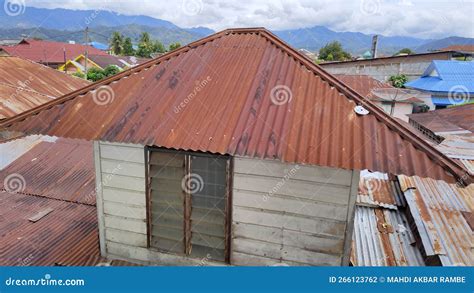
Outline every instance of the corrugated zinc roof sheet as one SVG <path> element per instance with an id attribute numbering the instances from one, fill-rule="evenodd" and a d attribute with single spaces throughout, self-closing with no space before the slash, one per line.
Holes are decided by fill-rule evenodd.
<path id="1" fill-rule="evenodd" d="M 352 244 L 351 261 L 354 266 L 424 266 L 424 262 L 420 252 L 414 245 L 415 241 L 407 220 L 403 213 L 399 211 L 381 208 L 376 208 L 356 206 L 355 214 L 353 240 Z"/>
<path id="2" fill-rule="evenodd" d="M 351 169 L 369 169 L 397 174 L 418 175 L 453 180 L 449 173 L 470 182 L 472 178 L 463 178 L 464 172 L 460 166 L 438 152 L 381 110 L 301 55 L 264 29 L 239 29 L 220 32 L 66 96 L 58 100 L 0 124 L 21 132 L 46 134 L 55 136 L 130 143 L 260 158 L 279 159 L 283 161 Z M 370 110 L 370 115 L 358 116 L 353 110 L 358 103 Z"/>
<path id="3" fill-rule="evenodd" d="M 53 142 L 43 141 L 33 147 L 2 170 L 0 172 L 0 190 L 9 190 L 8 179 L 12 174 L 23 181 L 23 185 L 19 192 L 29 194 L 87 204 L 95 205 L 95 175 L 93 157 L 93 150 L 92 143 L 86 141 L 66 139 L 61 138 Z M 10 150 L 5 150 L 7 154 Z"/>
<path id="4" fill-rule="evenodd" d="M 36 62 L 46 64 L 50 63 L 52 64 L 65 63 L 67 60 L 72 59 L 81 54 L 84 54 L 87 50 L 89 54 L 102 55 L 108 55 L 107 53 L 94 47 L 85 45 L 41 40 L 28 39 L 26 40 L 22 40 L 19 44 L 12 46 L 0 46 L 0 48 L 7 52 L 10 56 L 15 56 Z"/>
<path id="5" fill-rule="evenodd" d="M 414 121 L 419 124 L 435 133 L 440 133 L 459 132 L 470 133 L 474 132 L 474 104 L 467 104 L 444 109 L 408 115 L 410 120 Z"/>
<path id="6" fill-rule="evenodd" d="M 2 56 L 0 59 L 0 119 L 8 118 L 46 103 L 57 97 L 70 93 L 89 84 L 87 81 L 67 75 L 50 68 L 30 61 L 15 57 Z"/>
<path id="7" fill-rule="evenodd" d="M 473 232 L 462 212 L 472 213 L 474 205 L 474 185 L 472 184 L 465 188 L 460 188 L 456 185 L 430 179 L 422 179 L 418 177 L 414 177 L 398 176 L 403 191 L 407 200 L 408 205 L 421 239 L 425 251 L 428 256 L 438 255 L 442 264 L 446 266 L 458 265 L 474 266 L 474 260 L 472 252 L 473 245 L 472 238 Z"/>
<path id="8" fill-rule="evenodd" d="M 96 259 L 100 256 L 96 206 L 67 202 L 60 200 L 36 196 L 0 191 L 0 266 L 51 266 L 66 262 L 70 265 L 85 265 L 87 259 Z M 27 219 L 49 208 L 54 210 L 34 223 Z"/>

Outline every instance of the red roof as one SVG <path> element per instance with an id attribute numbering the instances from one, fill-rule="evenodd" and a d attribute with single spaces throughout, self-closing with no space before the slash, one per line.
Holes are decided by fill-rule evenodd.
<path id="1" fill-rule="evenodd" d="M 441 51 L 453 51 L 470 52 L 474 52 L 474 45 L 452 45 L 441 49 Z"/>
<path id="2" fill-rule="evenodd" d="M 259 158 L 278 159 L 282 161 L 349 169 L 368 169 L 397 174 L 416 175 L 453 181 L 451 174 L 464 181 L 471 181 L 459 165 L 422 140 L 379 108 L 342 83 L 283 42 L 267 30 L 258 28 L 225 30 L 70 94 L 50 103 L 0 123 L 1 127 L 28 133 L 40 133 L 56 136 L 138 144 Z M 356 105 L 363 105 L 370 113 L 360 116 L 353 111 Z"/>
<path id="3" fill-rule="evenodd" d="M 0 46 L 0 49 L 2 49 L 12 56 L 16 56 L 34 61 L 39 63 L 46 64 L 50 63 L 53 64 L 64 63 L 68 60 L 73 59 L 87 50 L 89 54 L 100 55 L 107 55 L 107 53 L 93 47 L 79 44 L 72 44 L 60 42 L 47 41 L 41 40 L 27 39 L 14 46 Z"/>

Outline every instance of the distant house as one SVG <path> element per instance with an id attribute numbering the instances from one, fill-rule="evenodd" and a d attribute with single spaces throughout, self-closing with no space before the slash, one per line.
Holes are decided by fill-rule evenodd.
<path id="1" fill-rule="evenodd" d="M 410 81 L 419 78 L 424 72 L 426 68 L 430 65 L 433 60 L 453 60 L 457 58 L 465 58 L 474 56 L 474 53 L 458 51 L 442 51 L 436 52 L 414 54 L 397 56 L 381 57 L 370 59 L 366 59 L 346 61 L 341 61 L 321 63 L 320 66 L 332 74 L 363 75 L 367 75 L 380 81 L 384 82 L 388 81 L 391 76 L 402 74 L 406 75 Z"/>
<path id="2" fill-rule="evenodd" d="M 472 180 L 462 167 L 441 153 L 372 103 L 290 47 L 269 31 L 262 28 L 224 30 L 63 97 L 26 114 L 0 122 L 1 130 L 31 134 L 35 133 L 94 141 L 94 151 L 100 248 L 102 257 L 123 259 L 144 264 L 163 265 L 348 265 L 351 253 L 355 204 L 358 192 L 360 170 L 368 169 L 395 174 L 419 175 L 468 185 Z"/>
<path id="3" fill-rule="evenodd" d="M 58 71 L 36 63 L 16 57 L 4 56 L 0 58 L 0 120 L 9 118 L 51 101 L 59 97 L 74 91 L 89 84 L 87 81 L 77 78 L 72 77 Z"/>
<path id="4" fill-rule="evenodd" d="M 90 42 L 84 45 L 88 45 L 100 50 L 104 51 L 108 51 L 109 50 L 109 46 L 105 44 L 98 42 L 96 42 L 92 41 L 94 42 Z"/>
<path id="5" fill-rule="evenodd" d="M 408 122 L 408 114 L 412 114 L 417 105 L 422 105 L 430 98 L 429 95 L 423 95 L 422 93 L 415 90 L 400 89 L 394 87 L 388 83 L 382 82 L 365 75 L 338 75 L 336 77 L 350 87 L 368 99 L 381 108 L 390 115 Z"/>
<path id="6" fill-rule="evenodd" d="M 454 105 L 458 104 L 467 103 L 474 101 L 474 61 L 451 61 L 435 60 L 428 66 L 420 78 L 412 81 L 405 84 L 406 87 L 416 89 L 427 93 L 431 95 L 433 104 L 435 105 L 436 109 L 444 108 L 450 105 Z"/>
<path id="7" fill-rule="evenodd" d="M 151 59 L 146 58 L 139 58 L 132 56 L 124 56 L 102 55 L 88 55 L 87 61 L 84 54 L 80 54 L 80 55 L 73 59 L 74 60 L 69 60 L 64 64 L 58 67 L 58 71 L 63 71 L 70 74 L 78 72 L 83 73 L 86 71 L 86 67 L 87 65 L 87 70 L 93 67 L 99 69 L 103 69 L 108 66 L 111 65 L 115 66 L 122 70 L 133 67 Z"/>
<path id="8" fill-rule="evenodd" d="M 427 113 L 420 113 L 409 115 L 409 123 L 428 137 L 434 141 L 440 142 L 448 135 L 459 135 L 474 134 L 474 104 L 467 104 L 449 108 L 426 112 Z"/>
<path id="9" fill-rule="evenodd" d="M 86 45 L 49 41 L 30 39 L 24 39 L 19 44 L 11 46 L 0 46 L 0 56 L 14 56 L 29 60 L 54 68 L 56 68 L 67 61 L 74 58 L 79 55 L 87 52 L 92 55 L 108 55 L 106 52 Z"/>
<path id="10" fill-rule="evenodd" d="M 470 53 L 474 53 L 474 45 L 453 45 L 440 49 L 440 51 L 454 51 Z"/>

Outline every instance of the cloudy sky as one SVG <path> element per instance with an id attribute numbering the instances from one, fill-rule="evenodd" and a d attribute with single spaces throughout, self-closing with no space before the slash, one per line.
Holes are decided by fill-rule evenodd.
<path id="1" fill-rule="evenodd" d="M 106 9 L 129 15 L 141 14 L 171 21 L 181 27 L 205 26 L 217 30 L 233 27 L 263 26 L 272 29 L 289 29 L 309 27 L 317 25 L 323 25 L 337 31 L 357 31 L 365 33 L 375 33 L 387 35 L 408 35 L 426 38 L 444 37 L 454 35 L 469 37 L 474 37 L 474 0 L 354 0 L 251 0 L 247 1 L 217 0 L 145 0 L 137 1 L 115 0 L 25 0 L 27 6 L 51 8 L 98 9 Z"/>

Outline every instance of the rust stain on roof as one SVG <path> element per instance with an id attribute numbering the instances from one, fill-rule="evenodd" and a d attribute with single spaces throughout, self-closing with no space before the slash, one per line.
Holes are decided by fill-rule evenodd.
<path id="1" fill-rule="evenodd" d="M 0 173 L 0 189 L 8 190 L 8 187 L 3 185 L 7 182 L 6 178 L 12 174 L 16 174 L 24 179 L 24 187 L 21 191 L 22 193 L 75 202 L 92 205 L 95 205 L 95 175 L 93 159 L 93 150 L 91 142 L 67 139 L 59 139 L 54 142 L 41 142 L 35 146 L 2 170 Z"/>
<path id="2" fill-rule="evenodd" d="M 0 59 L 0 119 L 8 118 L 46 103 L 60 96 L 67 94 L 85 86 L 91 83 L 84 80 L 67 75 L 45 66 L 26 60 L 16 57 L 1 56 Z"/>
<path id="3" fill-rule="evenodd" d="M 97 214 L 95 206 L 67 202 L 60 200 L 16 193 L 9 193 L 5 191 L 0 191 L 0 215 L 3 219 L 0 223 L 0 262 L 1 266 L 51 266 L 64 261 L 64 257 L 71 252 L 69 261 L 70 265 L 83 265 L 83 261 L 94 256 L 100 256 L 98 235 Z M 29 217 L 46 208 L 53 208 L 52 212 L 35 223 L 28 221 Z"/>
<path id="4" fill-rule="evenodd" d="M 461 167 L 426 143 L 380 109 L 291 48 L 265 29 L 237 29 L 223 31 L 65 96 L 57 100 L 1 123 L 0 126 L 27 133 L 41 133 L 55 136 L 159 146 L 163 147 L 270 159 L 348 169 L 368 169 L 397 174 L 417 175 L 453 181 L 453 175 L 465 181 L 472 181 L 470 177 L 465 178 Z M 371 114 L 364 116 L 355 115 L 354 107 L 359 104 L 368 109 Z M 106 102 L 96 103 L 99 97 L 106 98 Z"/>

